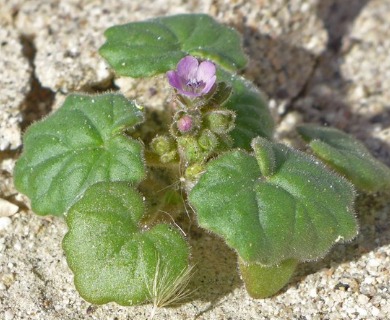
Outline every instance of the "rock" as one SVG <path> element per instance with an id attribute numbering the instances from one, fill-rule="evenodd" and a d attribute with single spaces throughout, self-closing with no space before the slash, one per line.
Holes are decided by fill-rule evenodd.
<path id="1" fill-rule="evenodd" d="M 276 99 L 289 101 L 298 95 L 310 77 L 316 64 L 317 55 L 325 49 L 327 40 L 326 31 L 321 21 L 317 16 L 316 11 L 320 1 L 282 0 L 277 1 L 263 0 L 259 2 L 260 10 L 251 10 L 252 3 L 248 2 L 246 8 L 247 16 L 241 15 L 244 25 L 245 44 L 250 58 L 250 62 L 246 72 L 265 93 Z"/>
<path id="2" fill-rule="evenodd" d="M 4 12 L 0 16 L 0 68 L 1 72 L 0 83 L 0 151 L 8 149 L 15 149 L 21 145 L 21 135 L 20 124 L 23 119 L 20 109 L 20 107 L 24 100 L 26 95 L 30 89 L 30 83 L 31 69 L 28 61 L 23 55 L 23 50 L 18 32 L 8 23 Z"/>
<path id="3" fill-rule="evenodd" d="M 12 215 L 16 213 L 19 209 L 19 207 L 4 199 L 0 198 L 0 217 L 7 217 Z"/>
<path id="4" fill-rule="evenodd" d="M 6 229 L 11 225 L 12 221 L 9 217 L 0 217 L 0 231 Z"/>
<path id="5" fill-rule="evenodd" d="M 105 62 L 98 54 L 98 49 L 105 42 L 104 33 L 105 29 L 116 24 L 121 24 L 145 19 L 145 11 L 149 17 L 164 15 L 165 12 L 174 13 L 183 12 L 185 8 L 179 0 L 164 1 L 156 5 L 152 2 L 141 1 L 89 1 L 81 3 L 77 1 L 63 1 L 51 0 L 49 1 L 16 2 L 23 3 L 19 9 L 16 24 L 19 30 L 33 37 L 37 52 L 35 59 L 36 75 L 42 85 L 54 91 L 68 92 L 75 90 L 87 90 L 95 86 L 107 86 L 113 76 L 113 72 L 108 67 Z"/>
<path id="6" fill-rule="evenodd" d="M 372 101 L 380 101 L 385 105 L 389 106 L 390 96 L 390 40 L 389 36 L 390 24 L 390 2 L 379 0 L 372 0 L 367 5 L 362 12 L 353 23 L 350 33 L 344 42 L 350 42 L 350 47 L 341 66 L 342 74 L 345 80 L 352 83 L 351 95 L 349 100 L 353 103 L 361 105 L 366 105 Z M 364 87 L 365 95 L 355 94 L 358 87 Z M 363 99 L 368 95 L 369 101 Z"/>
<path id="7" fill-rule="evenodd" d="M 340 68 L 343 76 L 346 82 L 350 84 L 347 93 L 346 99 L 349 103 L 354 114 L 354 126 L 351 131 L 358 133 L 363 141 L 371 148 L 373 138 L 376 141 L 377 147 L 371 149 L 376 155 L 389 165 L 389 161 L 390 151 L 388 147 L 389 142 L 390 106 L 390 40 L 389 36 L 390 24 L 390 1 L 374 0 L 368 2 L 364 9 L 354 22 L 349 35 L 343 42 L 349 44 Z M 379 122 L 376 121 L 372 122 L 371 119 L 376 119 L 381 118 Z M 363 92 L 360 88 L 365 88 Z M 367 138 L 368 134 L 372 137 Z"/>

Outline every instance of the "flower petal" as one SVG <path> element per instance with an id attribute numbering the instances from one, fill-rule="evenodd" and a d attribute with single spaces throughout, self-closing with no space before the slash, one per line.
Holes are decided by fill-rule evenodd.
<path id="1" fill-rule="evenodd" d="M 202 81 L 207 84 L 205 85 L 207 86 L 209 80 L 212 79 L 216 72 L 216 69 L 215 64 L 209 61 L 203 61 L 199 66 L 197 71 L 196 78 L 197 81 Z"/>
<path id="2" fill-rule="evenodd" d="M 215 75 L 209 79 L 206 83 L 206 85 L 202 90 L 200 93 L 202 95 L 207 94 L 211 89 L 216 81 L 216 77 Z"/>
<path id="3" fill-rule="evenodd" d="M 166 74 L 169 82 L 171 86 L 179 90 L 182 90 L 183 84 L 182 86 L 182 82 L 177 72 L 175 71 L 168 71 Z"/>
<path id="4" fill-rule="evenodd" d="M 191 56 L 187 56 L 182 59 L 179 62 L 177 66 L 177 72 L 179 76 L 180 77 L 187 80 L 195 79 L 199 64 L 198 60 L 195 57 Z"/>

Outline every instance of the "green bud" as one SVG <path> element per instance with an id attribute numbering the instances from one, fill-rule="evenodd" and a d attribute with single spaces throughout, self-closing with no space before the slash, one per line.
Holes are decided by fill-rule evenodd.
<path id="1" fill-rule="evenodd" d="M 197 180 L 204 171 L 205 169 L 204 165 L 203 165 L 199 163 L 195 163 L 187 168 L 185 171 L 185 176 L 186 180 L 194 181 Z"/>
<path id="2" fill-rule="evenodd" d="M 176 147 L 174 139 L 172 137 L 164 135 L 165 136 L 158 136 L 153 139 L 150 145 L 152 150 L 157 154 L 161 156 L 174 150 L 176 150 Z"/>
<path id="3" fill-rule="evenodd" d="M 220 110 L 215 110 L 208 112 L 205 116 L 206 126 L 212 131 L 218 134 L 225 134 L 229 132 L 234 129 L 235 121 L 236 116 L 234 112 L 230 110 L 224 109 L 223 110 L 219 109 Z"/>
<path id="4" fill-rule="evenodd" d="M 172 151 L 166 153 L 162 155 L 160 155 L 160 161 L 163 163 L 168 163 L 178 159 L 178 154 L 176 150 L 172 150 Z"/>
<path id="5" fill-rule="evenodd" d="M 210 152 L 214 151 L 217 147 L 219 143 L 219 139 L 218 139 L 217 135 L 210 130 L 208 129 L 204 129 L 201 133 L 198 139 L 198 143 L 203 150 Z"/>
<path id="6" fill-rule="evenodd" d="M 175 141 L 172 137 L 164 135 L 165 136 L 158 136 L 153 139 L 150 145 L 151 148 L 153 152 L 160 156 L 160 161 L 163 163 L 167 163 L 172 161 L 177 160 L 178 155 Z"/>
<path id="7" fill-rule="evenodd" d="M 197 162 L 202 162 L 205 160 L 206 156 L 205 152 L 202 149 L 199 145 L 196 138 L 192 136 L 183 136 L 177 138 L 178 146 L 179 153 L 181 157 L 187 163 L 185 164 L 189 164 Z"/>
<path id="8" fill-rule="evenodd" d="M 200 177 L 205 170 L 204 164 L 196 163 L 187 168 L 185 171 L 185 187 L 187 192 L 191 192 L 190 191 L 197 183 Z"/>

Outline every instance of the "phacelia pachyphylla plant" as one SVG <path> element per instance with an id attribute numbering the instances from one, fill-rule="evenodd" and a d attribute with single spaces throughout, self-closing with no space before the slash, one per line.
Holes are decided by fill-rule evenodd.
<path id="1" fill-rule="evenodd" d="M 188 203 L 199 226 L 220 236 L 236 253 L 242 278 L 250 295 L 256 298 L 266 298 L 276 293 L 288 282 L 299 262 L 322 258 L 336 242 L 350 240 L 356 236 L 358 228 L 354 212 L 355 188 L 370 192 L 389 189 L 390 185 L 390 170 L 372 157 L 363 145 L 339 130 L 305 124 L 297 129 L 312 151 L 310 155 L 277 142 L 273 138 L 274 123 L 262 96 L 251 83 L 235 73 L 247 64 L 238 33 L 205 15 L 179 15 L 111 27 L 105 33 L 107 40 L 99 52 L 119 76 L 144 77 L 164 74 L 176 97 L 166 108 L 172 122 L 165 124 L 166 132 L 144 142 L 134 138 L 144 119 L 143 109 L 119 93 L 109 93 L 96 95 L 70 94 L 61 108 L 45 119 L 32 125 L 24 135 L 24 150 L 16 165 L 14 176 L 17 189 L 30 197 L 32 209 L 39 215 L 64 215 L 69 229 L 63 241 L 63 247 L 79 293 L 87 301 L 98 304 L 114 301 L 123 306 L 151 302 L 156 306 L 169 304 L 173 296 L 183 296 L 191 267 L 190 248 L 185 236 L 173 221 L 174 215 L 164 213 L 158 208 L 173 206 L 184 201 Z M 159 168 L 184 182 L 180 193 L 173 194 L 154 192 L 161 184 L 153 173 Z M 157 209 L 149 203 L 160 203 Z"/>

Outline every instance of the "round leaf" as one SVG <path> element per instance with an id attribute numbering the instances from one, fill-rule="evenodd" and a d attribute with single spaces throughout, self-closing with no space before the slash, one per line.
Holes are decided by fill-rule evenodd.
<path id="1" fill-rule="evenodd" d="M 284 260 L 292 258 L 300 261 L 316 259 L 325 255 L 333 244 L 342 239 L 348 240 L 356 236 L 357 226 L 353 211 L 354 191 L 352 185 L 342 178 L 326 169 L 323 164 L 302 153 L 280 144 L 269 142 L 274 154 L 275 163 L 272 175 L 263 176 L 255 157 L 239 150 L 227 153 L 209 162 L 204 173 L 189 195 L 190 202 L 197 213 L 199 224 L 223 237 L 230 246 L 235 249 L 244 261 L 250 263 L 256 262 L 265 265 L 275 265 Z M 258 138 L 262 140 L 260 144 L 265 144 L 266 139 Z M 267 147 L 264 152 L 270 151 Z"/>
<path id="2" fill-rule="evenodd" d="M 314 125 L 303 125 L 298 128 L 298 132 L 302 135 L 305 140 L 309 141 L 309 145 L 315 154 L 350 180 L 358 187 L 364 190 L 375 192 L 390 188 L 390 169 L 382 163 L 375 159 L 364 145 L 349 135 L 341 131 L 334 128 L 327 128 Z"/>
<path id="3" fill-rule="evenodd" d="M 177 230 L 167 224 L 159 224 L 148 230 L 140 228 L 139 223 L 144 211 L 144 206 L 142 198 L 138 192 L 123 182 L 110 183 L 102 182 L 91 186 L 80 200 L 72 206 L 66 218 L 69 229 L 63 240 L 63 245 L 69 266 L 75 275 L 74 281 L 78 291 L 83 298 L 92 303 L 101 304 L 113 301 L 121 305 L 132 305 L 148 301 L 153 298 L 153 285 L 157 288 L 166 288 L 173 284 L 187 267 L 189 254 L 188 246 Z"/>
<path id="4" fill-rule="evenodd" d="M 229 70 L 236 70 L 245 66 L 246 58 L 241 49 L 240 38 L 237 32 L 230 28 L 220 24 L 206 14 L 183 14 L 174 16 L 153 19 L 141 22 L 135 22 L 118 26 L 114 26 L 106 30 L 105 35 L 107 39 L 106 43 L 100 48 L 99 52 L 120 76 L 141 77 L 150 76 L 168 71 L 176 68 L 178 61 L 186 55 L 191 55 L 210 60 Z"/>
<path id="5" fill-rule="evenodd" d="M 126 136 L 121 132 L 126 128 L 131 127 L 142 121 L 142 115 L 132 102 L 120 95 L 114 94 L 107 94 L 99 96 L 90 96 L 74 94 L 67 97 L 62 107 L 45 119 L 31 126 L 24 136 L 24 151 L 16 165 L 14 173 L 15 184 L 18 190 L 30 197 L 32 204 L 32 208 L 36 213 L 44 215 L 49 214 L 59 215 L 64 213 L 90 185 L 100 181 L 125 181 L 137 183 L 143 179 L 145 172 L 142 155 L 142 147 L 140 143 Z"/>

